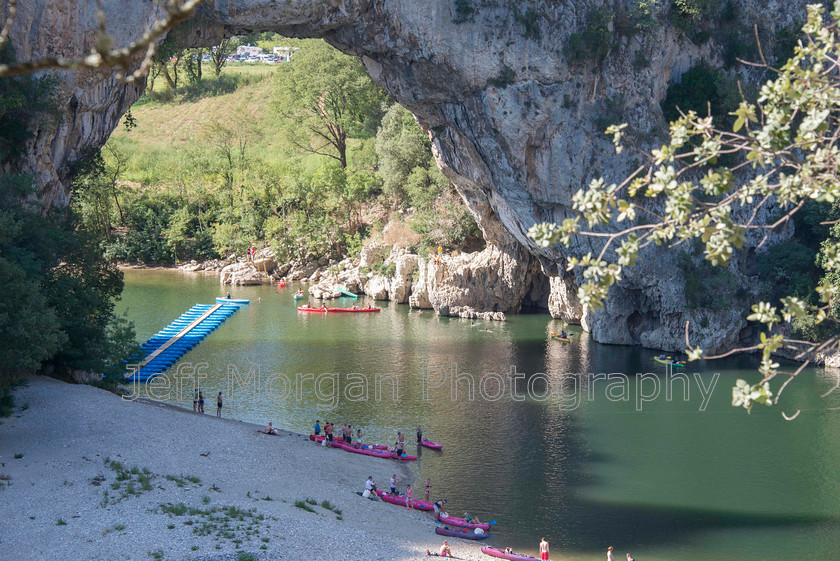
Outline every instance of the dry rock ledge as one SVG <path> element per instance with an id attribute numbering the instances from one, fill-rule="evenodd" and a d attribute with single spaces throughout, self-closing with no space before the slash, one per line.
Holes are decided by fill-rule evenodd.
<path id="1" fill-rule="evenodd" d="M 419 309 L 434 309 L 439 315 L 504 321 L 507 313 L 518 313 L 523 307 L 556 308 L 556 315 L 574 323 L 581 310 L 575 294 L 563 291 L 567 285 L 561 282 L 552 282 L 542 272 L 538 262 L 522 250 L 506 250 L 490 244 L 480 252 L 448 254 L 437 257 L 421 257 L 400 245 L 374 242 L 366 246 L 357 258 L 338 261 L 313 257 L 282 264 L 278 263 L 270 248 L 260 250 L 253 262 L 238 260 L 235 256 L 203 263 L 191 262 L 178 267 L 187 272 L 218 272 L 221 285 L 253 285 L 285 279 L 310 283 L 309 297 L 316 299 L 339 298 L 341 294 L 339 287 L 350 292 L 367 295 L 376 300 L 389 300 Z M 567 304 L 561 310 L 560 295 Z"/>
<path id="2" fill-rule="evenodd" d="M 274 437 L 258 434 L 254 425 L 153 403 L 130 402 L 108 392 L 87 385 L 72 385 L 43 377 L 31 377 L 26 386 L 16 389 L 16 415 L 0 421 L 0 516 L 0 559 L 100 560 L 145 559 L 220 560 L 237 559 L 236 551 L 252 552 L 257 560 L 294 559 L 320 560 L 417 559 L 442 542 L 428 513 L 406 511 L 381 501 L 373 502 L 356 495 L 369 474 L 384 484 L 397 464 L 314 446 L 304 436 L 289 432 Z M 295 501 L 309 498 L 328 501 L 343 512 L 341 521 L 333 511 L 314 505 L 314 514 L 293 506 Z M 480 545 L 453 543 L 453 554 L 464 559 L 481 559 Z M 119 482 L 106 458 L 141 472 Z M 161 506 L 169 504 L 195 509 L 180 515 L 164 513 Z M 216 533 L 229 518 L 242 517 L 232 521 L 223 538 Z M 150 490 L 144 490 L 139 479 L 146 468 Z"/>

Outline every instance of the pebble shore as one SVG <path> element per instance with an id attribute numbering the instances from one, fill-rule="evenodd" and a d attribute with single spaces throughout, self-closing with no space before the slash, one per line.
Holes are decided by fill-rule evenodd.
<path id="1" fill-rule="evenodd" d="M 401 469 L 396 463 L 316 446 L 305 435 L 282 431 L 280 437 L 259 434 L 255 425 L 154 403 L 130 402 L 104 390 L 35 376 L 15 391 L 15 414 L 0 421 L 0 559 L 99 560 L 142 560 L 155 559 L 199 561 L 296 559 L 301 560 L 426 560 L 426 549 L 436 551 L 444 538 L 435 534 L 431 515 L 358 496 L 369 474 L 385 489 L 390 474 Z M 454 555 L 466 560 L 492 559 L 480 552 L 480 544 L 449 539 Z"/>

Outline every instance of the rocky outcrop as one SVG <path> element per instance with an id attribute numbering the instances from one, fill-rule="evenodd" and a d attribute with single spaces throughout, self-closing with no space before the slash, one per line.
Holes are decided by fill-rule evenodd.
<path id="1" fill-rule="evenodd" d="M 322 37 L 341 50 L 360 58 L 374 79 L 413 113 L 431 136 L 436 160 L 468 203 L 492 249 L 507 269 L 495 278 L 476 256 L 451 262 L 452 269 L 419 263 L 423 284 L 442 288 L 417 297 L 417 303 L 451 311 L 480 304 L 482 309 L 503 309 L 517 298 L 487 291 L 488 302 L 480 303 L 467 275 L 480 274 L 482 281 L 499 280 L 499 289 L 521 294 L 522 270 L 532 266 L 526 255 L 536 255 L 551 280 L 549 305 L 557 316 L 580 321 L 600 342 L 633 343 L 674 350 L 683 348 L 683 322 L 696 316 L 684 306 L 684 279 L 675 272 L 675 252 L 653 247 L 632 273 L 624 276 L 603 311 L 582 310 L 574 297 L 577 277 L 565 272 L 566 255 L 599 251 L 596 243 L 584 239 L 566 251 L 537 248 L 525 235 L 532 223 L 569 217 L 572 194 L 596 177 L 620 181 L 635 167 L 637 155 L 628 150 L 619 157 L 602 133 L 604 120 L 627 121 L 640 149 L 650 148 L 661 136 L 664 124 L 659 104 L 669 83 L 699 61 L 721 65 L 721 48 L 712 40 L 697 46 L 668 23 L 667 14 L 659 13 L 660 25 L 647 32 L 626 33 L 603 61 L 569 63 L 562 54 L 572 34 L 583 30 L 593 9 L 605 7 L 624 12 L 627 2 L 600 0 L 549 1 L 453 0 L 404 1 L 389 0 L 209 0 L 195 20 L 180 30 L 178 40 L 187 45 L 212 45 L 224 34 L 272 30 L 290 36 Z M 68 166 L 85 147 L 101 145 L 143 86 L 119 84 L 109 71 L 62 74 L 58 98 L 65 112 L 58 126 L 37 131 L 28 167 L 38 174 L 43 204 L 64 204 L 67 199 L 66 177 Z M 11 34 L 22 60 L 49 54 L 78 55 L 90 49 L 96 30 L 95 3 L 34 0 L 18 4 L 19 14 Z M 808 0 L 736 0 L 740 23 L 772 31 L 802 18 Z M 110 32 L 124 42 L 139 36 L 158 8 L 156 3 L 102 0 Z M 694 341 L 714 351 L 736 341 L 743 324 L 734 310 L 708 314 Z M 318 268 L 292 272 L 310 280 Z M 397 292 L 377 279 L 376 291 Z M 529 264 L 514 266 L 510 259 L 522 259 Z M 667 11 L 672 3 L 663 1 L 660 8 Z"/>

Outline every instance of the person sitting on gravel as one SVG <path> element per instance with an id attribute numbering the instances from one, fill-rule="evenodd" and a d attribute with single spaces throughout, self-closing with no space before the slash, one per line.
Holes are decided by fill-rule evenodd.
<path id="1" fill-rule="evenodd" d="M 440 549 L 439 555 L 443 557 L 451 557 L 452 555 L 450 547 L 447 541 L 445 539 Z"/>
<path id="2" fill-rule="evenodd" d="M 365 484 L 365 486 L 366 490 L 370 492 L 372 495 L 376 493 L 376 486 L 375 481 L 372 476 L 369 476 Z"/>
<path id="3" fill-rule="evenodd" d="M 276 428 L 274 428 L 272 422 L 269 422 L 268 425 L 263 432 L 266 434 L 273 435 L 277 435 L 279 434 Z"/>

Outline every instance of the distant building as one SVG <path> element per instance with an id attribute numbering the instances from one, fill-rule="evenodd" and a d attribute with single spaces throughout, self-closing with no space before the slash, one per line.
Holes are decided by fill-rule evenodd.
<path id="1" fill-rule="evenodd" d="M 299 49 L 295 47 L 289 47 L 275 46 L 272 50 L 273 54 L 277 57 L 279 61 L 288 62 L 292 57 Z"/>
<path id="2" fill-rule="evenodd" d="M 238 57 L 243 55 L 248 56 L 256 56 L 264 53 L 263 52 L 262 48 L 256 46 L 248 45 L 241 45 L 237 47 L 236 54 Z"/>

